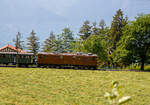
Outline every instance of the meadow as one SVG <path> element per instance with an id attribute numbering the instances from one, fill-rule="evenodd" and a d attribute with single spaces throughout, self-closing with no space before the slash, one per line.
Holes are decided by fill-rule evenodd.
<path id="1" fill-rule="evenodd" d="M 123 96 L 131 96 L 132 100 L 125 104 L 126 105 L 150 105 L 150 73 L 148 72 L 138 72 L 116 71 L 103 71 L 81 70 L 67 70 L 59 69 L 33 68 L 0 68 L 0 105 L 110 105 L 104 97 L 105 92 L 110 92 L 111 90 L 111 83 L 114 79 L 114 81 L 119 81 L 119 82 L 122 87 L 121 89 Z"/>

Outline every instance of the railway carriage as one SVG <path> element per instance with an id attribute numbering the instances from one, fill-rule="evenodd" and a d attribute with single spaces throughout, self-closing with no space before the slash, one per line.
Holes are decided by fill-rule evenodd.
<path id="1" fill-rule="evenodd" d="M 34 64 L 33 63 L 33 54 L 31 53 L 24 53 L 10 52 L 0 52 L 0 64 L 10 65 L 8 64 L 14 65 L 18 64 L 18 66 L 26 66 Z"/>

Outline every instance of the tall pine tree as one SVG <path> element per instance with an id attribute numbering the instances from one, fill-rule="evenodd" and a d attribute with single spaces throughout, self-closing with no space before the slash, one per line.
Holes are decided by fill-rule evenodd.
<path id="1" fill-rule="evenodd" d="M 109 45 L 110 45 L 108 49 L 108 52 L 110 60 L 110 64 L 113 66 L 118 65 L 114 63 L 114 61 L 113 54 L 117 47 L 117 44 L 123 35 L 123 29 L 128 23 L 128 21 L 127 17 L 125 17 L 123 16 L 123 12 L 120 8 L 116 13 L 114 17 L 113 16 L 113 20 L 111 24 L 109 36 Z"/>
<path id="2" fill-rule="evenodd" d="M 61 33 L 62 37 L 63 51 L 64 52 L 72 52 L 71 45 L 71 44 L 74 40 L 74 36 L 71 30 L 69 29 L 71 28 L 64 28 L 62 34 Z"/>
<path id="3" fill-rule="evenodd" d="M 13 41 L 15 44 L 16 49 L 23 49 L 23 42 L 25 42 L 21 40 L 22 37 L 20 32 L 18 32 L 15 39 L 13 39 Z"/>
<path id="4" fill-rule="evenodd" d="M 50 36 L 44 41 L 43 50 L 45 52 L 54 52 L 56 49 L 56 38 L 54 33 L 52 32 L 50 32 Z"/>
<path id="5" fill-rule="evenodd" d="M 116 49 L 116 45 L 117 43 L 120 39 L 123 34 L 123 30 L 124 26 L 128 23 L 128 20 L 126 16 L 124 19 L 123 12 L 121 9 L 119 9 L 116 14 L 113 18 L 113 20 L 111 24 L 110 33 L 110 39 L 111 49 L 112 51 Z"/>
<path id="6" fill-rule="evenodd" d="M 34 54 L 34 58 L 33 60 L 35 63 L 35 58 L 37 53 L 38 53 L 40 47 L 39 43 L 39 39 L 36 35 L 35 37 L 36 32 L 35 34 L 34 30 L 31 31 L 33 32 L 31 32 L 29 37 L 27 38 L 28 42 L 27 43 L 27 47 L 29 51 L 29 52 Z"/>
<path id="7" fill-rule="evenodd" d="M 91 28 L 90 23 L 87 19 L 83 24 L 83 25 L 80 29 L 79 33 L 80 37 L 82 40 L 86 40 L 91 34 Z"/>
<path id="8" fill-rule="evenodd" d="M 91 28 L 91 34 L 93 35 L 97 35 L 99 30 L 98 26 L 97 28 L 97 23 L 95 22 L 93 22 L 93 24 Z"/>

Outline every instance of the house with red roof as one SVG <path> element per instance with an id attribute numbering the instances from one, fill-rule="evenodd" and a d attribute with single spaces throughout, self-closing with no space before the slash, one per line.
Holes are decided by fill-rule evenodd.
<path id="1" fill-rule="evenodd" d="M 0 52 L 14 52 L 23 53 L 27 53 L 25 51 L 20 49 L 15 49 L 17 48 L 13 46 L 8 44 L 9 45 L 3 46 L 4 47 L 0 48 Z"/>

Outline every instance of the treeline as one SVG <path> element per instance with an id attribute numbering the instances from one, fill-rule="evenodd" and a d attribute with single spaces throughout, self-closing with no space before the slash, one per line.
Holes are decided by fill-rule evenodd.
<path id="1" fill-rule="evenodd" d="M 137 63 L 141 65 L 141 70 L 144 70 L 144 64 L 146 63 L 150 63 L 150 14 L 141 14 L 136 17 L 134 21 L 129 21 L 127 16 L 124 16 L 123 12 L 120 8 L 114 16 L 110 27 L 107 26 L 104 20 L 102 20 L 98 23 L 96 22 L 90 23 L 90 21 L 86 20 L 83 24 L 79 31 L 78 36 L 77 38 L 70 29 L 71 28 L 65 28 L 63 29 L 61 34 L 56 35 L 54 32 L 50 32 L 50 33 L 49 37 L 45 39 L 45 40 L 42 44 L 41 48 L 43 52 L 48 52 L 69 53 L 74 53 L 78 52 L 89 53 L 97 54 L 99 58 L 99 66 L 108 67 L 112 66 L 115 67 L 125 67 L 133 63 Z M 39 51 L 40 45 L 39 40 L 34 31 L 33 29 L 31 33 L 31 34 L 27 39 L 27 43 L 26 48 L 27 48 L 29 52 L 31 52 L 35 54 Z M 23 42 L 21 39 L 21 34 L 19 31 L 14 41 L 17 49 L 18 48 L 23 49 Z"/>

